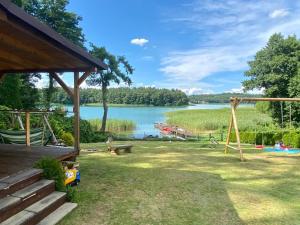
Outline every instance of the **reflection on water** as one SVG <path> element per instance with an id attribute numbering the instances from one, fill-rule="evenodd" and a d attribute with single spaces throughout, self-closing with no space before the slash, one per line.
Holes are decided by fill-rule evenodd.
<path id="1" fill-rule="evenodd" d="M 138 138 L 143 137 L 146 135 L 159 135 L 159 131 L 154 128 L 154 122 L 165 122 L 166 120 L 165 113 L 167 112 L 179 110 L 202 109 L 215 109 L 226 108 L 230 107 L 230 104 L 196 104 L 198 105 L 193 105 L 182 107 L 132 107 L 128 106 L 124 107 L 125 106 L 119 107 L 109 107 L 108 116 L 109 119 L 113 119 L 130 120 L 134 121 L 136 125 L 136 129 L 134 132 L 134 136 Z M 103 112 L 102 107 L 98 107 L 80 106 L 80 115 L 82 119 L 91 119 L 102 118 Z M 72 112 L 72 106 L 67 106 L 68 111 Z"/>

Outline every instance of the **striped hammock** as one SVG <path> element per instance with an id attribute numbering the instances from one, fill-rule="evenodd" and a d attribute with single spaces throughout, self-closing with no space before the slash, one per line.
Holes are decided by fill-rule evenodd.
<path id="1" fill-rule="evenodd" d="M 26 144 L 26 131 L 24 130 L 19 131 L 7 130 L 0 130 L 0 142 L 7 144 Z M 30 133 L 30 144 L 33 145 L 37 145 L 41 146 L 42 145 L 46 145 L 49 141 L 51 137 L 52 136 L 48 134 L 50 133 L 45 132 L 43 128 L 35 128 L 37 129 L 32 129 Z"/>

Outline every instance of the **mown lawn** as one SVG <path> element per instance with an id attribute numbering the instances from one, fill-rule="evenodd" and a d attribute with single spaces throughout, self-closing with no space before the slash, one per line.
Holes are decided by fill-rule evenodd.
<path id="1" fill-rule="evenodd" d="M 91 144 L 83 145 L 83 149 L 98 149 L 95 153 L 83 151 L 79 158 L 82 181 L 79 187 L 79 207 L 59 224 L 111 224 L 120 225 L 149 224 L 186 225 L 193 224 L 197 225 L 240 224 L 300 224 L 300 160 L 299 155 L 292 155 L 263 153 L 258 150 L 248 150 L 245 155 L 247 162 L 240 162 L 238 154 L 234 152 L 224 155 L 222 146 L 214 150 L 198 143 L 172 142 L 151 142 L 133 142 L 134 146 L 132 154 L 117 156 L 111 155 L 105 151 L 105 144 Z"/>

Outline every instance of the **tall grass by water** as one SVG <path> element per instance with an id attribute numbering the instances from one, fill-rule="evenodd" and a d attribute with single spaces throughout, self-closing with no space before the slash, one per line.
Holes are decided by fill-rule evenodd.
<path id="1" fill-rule="evenodd" d="M 136 126 L 134 122 L 129 120 L 124 120 L 108 119 L 106 125 L 106 131 L 113 132 L 130 132 L 134 130 Z M 102 122 L 102 120 L 98 119 L 89 120 L 90 123 L 93 129 L 93 130 L 98 131 L 100 130 Z"/>
<path id="2" fill-rule="evenodd" d="M 176 125 L 186 129 L 194 133 L 200 132 L 222 130 L 226 130 L 229 123 L 231 110 L 226 108 L 222 109 L 212 109 L 203 110 L 205 109 L 189 110 L 183 110 L 171 112 L 166 113 L 167 117 L 167 123 L 171 125 Z M 242 108 L 237 108 L 237 116 L 239 128 L 241 130 L 254 130 L 258 127 L 267 125 L 272 123 L 272 119 L 269 115 L 261 113 L 254 108 L 246 107 Z"/>

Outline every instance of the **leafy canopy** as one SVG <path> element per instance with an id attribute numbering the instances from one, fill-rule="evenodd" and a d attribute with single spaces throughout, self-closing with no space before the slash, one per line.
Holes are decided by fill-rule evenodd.
<path id="1" fill-rule="evenodd" d="M 257 52 L 254 59 L 248 63 L 250 68 L 245 73 L 245 77 L 250 78 L 242 83 L 246 90 L 251 90 L 255 88 L 264 89 L 267 97 L 300 97 L 300 41 L 294 36 L 289 36 L 286 38 L 280 34 L 273 34 L 270 38 L 266 46 L 261 50 Z M 281 111 L 279 103 L 271 103 L 271 111 L 273 116 L 277 121 L 281 121 Z M 296 110 L 293 111 L 293 119 L 299 122 L 300 118 L 296 116 Z M 284 114 L 286 115 L 288 110 L 286 108 Z M 296 103 L 294 107 L 298 107 Z"/>
<path id="2" fill-rule="evenodd" d="M 129 63 L 124 56 L 115 56 L 110 53 L 103 47 L 98 47 L 92 44 L 91 45 L 92 50 L 91 48 L 90 54 L 99 59 L 108 65 L 108 69 L 99 71 L 96 73 L 92 74 L 88 80 L 88 84 L 94 86 L 100 85 L 103 87 L 107 87 L 113 82 L 117 84 L 121 84 L 121 81 L 125 83 L 126 84 L 131 85 L 132 81 L 130 77 L 128 76 L 133 73 L 134 69 L 133 68 Z"/>

